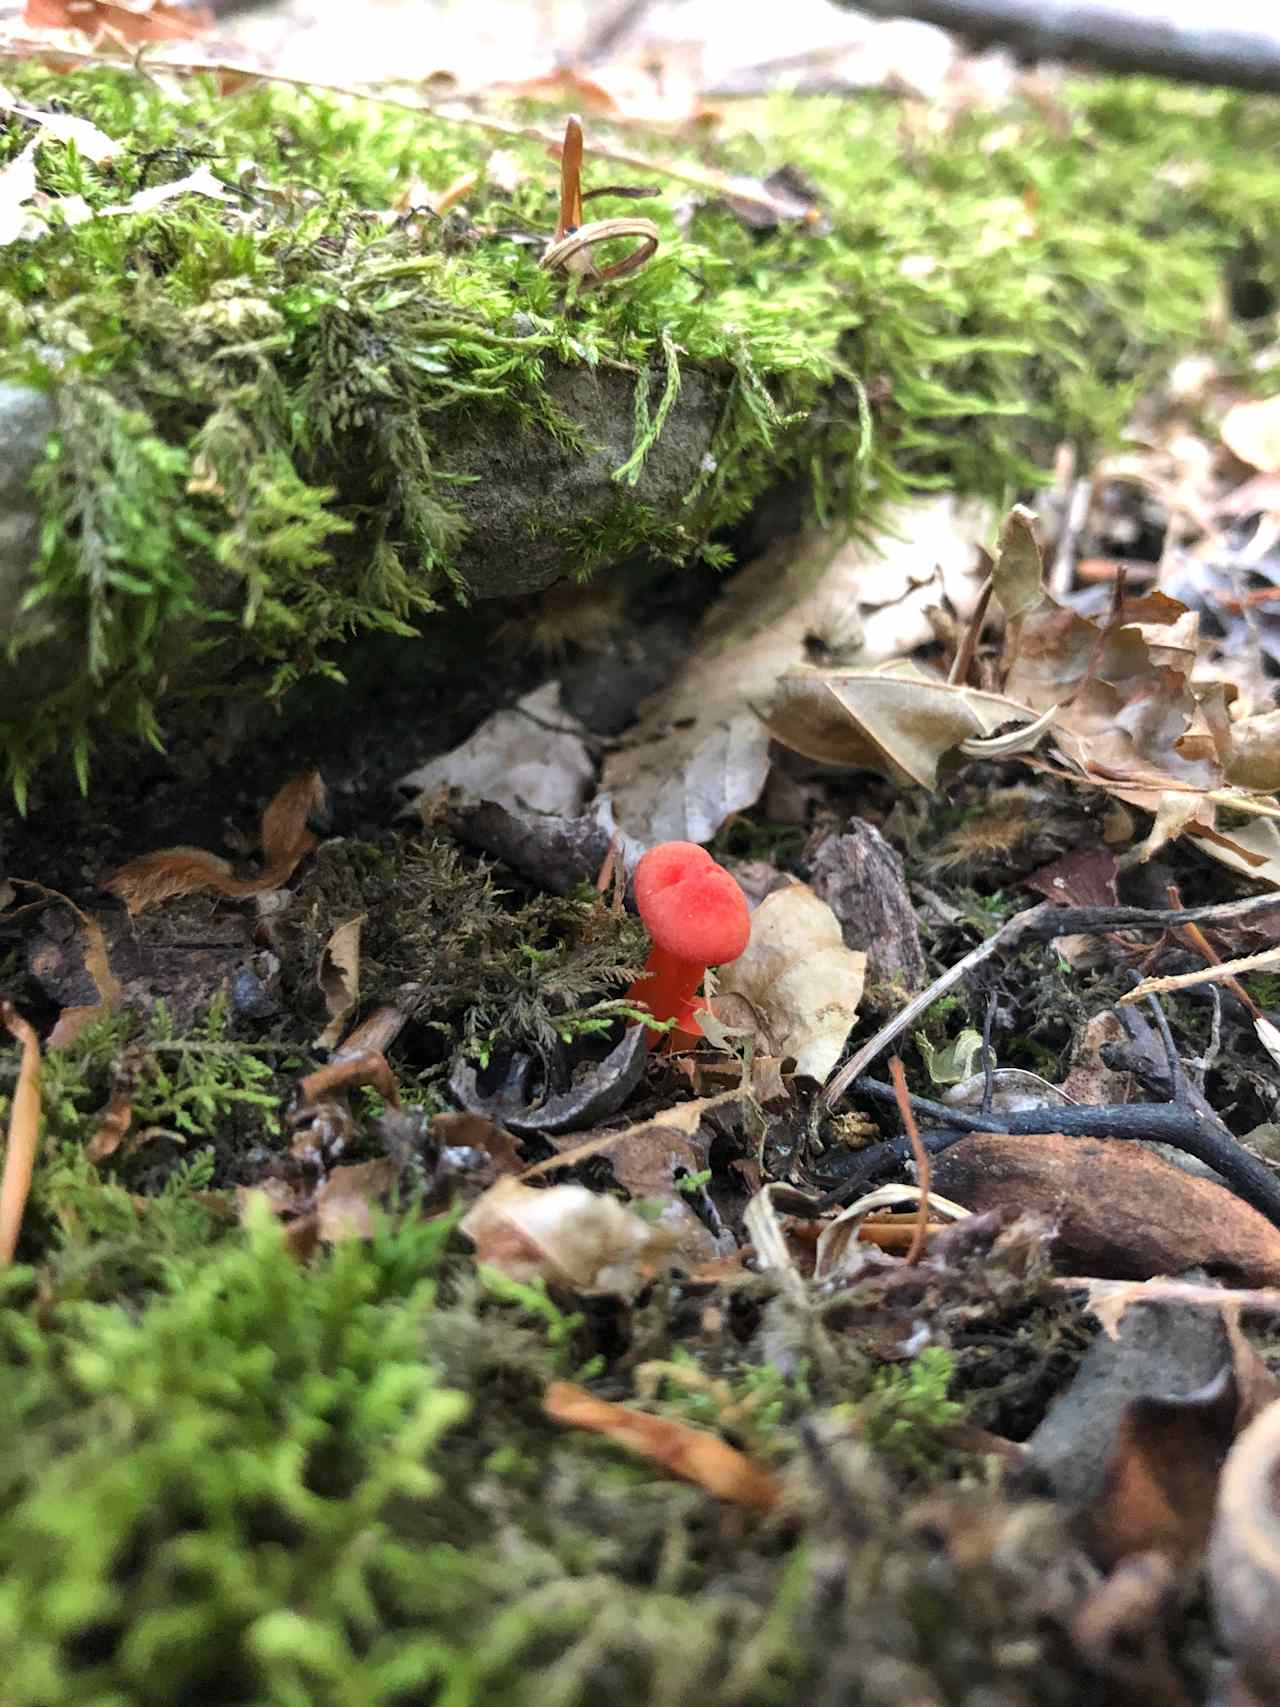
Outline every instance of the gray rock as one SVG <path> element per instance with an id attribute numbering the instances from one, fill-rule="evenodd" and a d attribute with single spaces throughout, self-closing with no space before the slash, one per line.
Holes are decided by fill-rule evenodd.
<path id="1" fill-rule="evenodd" d="M 1029 1440 L 1033 1462 L 1046 1474 L 1057 1496 L 1082 1507 L 1102 1492 L 1112 1446 L 1124 1412 L 1132 1400 L 1151 1397 L 1180 1398 L 1202 1389 L 1232 1363 L 1232 1348 L 1218 1311 L 1175 1303 L 1145 1303 L 1132 1306 L 1123 1315 L 1115 1341 L 1103 1332 L 1092 1343 L 1067 1390 L 1055 1402 Z"/>
<path id="2" fill-rule="evenodd" d="M 34 388 L 0 381 L 0 634 L 8 638 L 21 618 L 20 605 L 28 589 L 30 573 L 36 557 L 40 518 L 39 506 L 29 486 L 56 421 L 56 410 L 52 398 Z"/>
<path id="3" fill-rule="evenodd" d="M 440 420 L 440 467 L 471 477 L 452 494 L 466 516 L 468 532 L 456 559 L 472 593 L 480 598 L 537 592 L 565 576 L 582 562 L 582 548 L 572 538 L 625 520 L 626 509 L 642 504 L 658 523 L 678 521 L 685 496 L 697 478 L 712 441 L 724 401 L 726 382 L 696 370 L 685 370 L 678 397 L 634 487 L 614 481 L 613 474 L 630 456 L 633 443 L 635 376 L 613 369 L 552 367 L 546 381 L 555 406 L 584 436 L 586 450 L 566 448 L 541 427 L 519 428 L 509 417 L 483 413 Z M 652 374 L 651 406 L 656 409 L 664 376 Z"/>

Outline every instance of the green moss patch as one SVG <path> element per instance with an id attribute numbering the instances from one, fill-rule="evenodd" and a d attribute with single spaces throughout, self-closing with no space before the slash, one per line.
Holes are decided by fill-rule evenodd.
<path id="1" fill-rule="evenodd" d="M 91 220 L 0 250 L 0 377 L 52 393 L 58 425 L 37 479 L 44 515 L 33 591 L 9 652 L 38 654 L 48 687 L 34 705 L 20 666 L 0 697 L 7 764 L 19 787 L 40 758 L 70 746 L 83 776 L 95 728 L 121 725 L 155 741 L 166 702 L 215 689 L 279 693 L 308 672 L 336 669 L 343 641 L 360 630 L 413 631 L 449 600 L 592 571 L 638 551 L 679 560 L 706 549 L 772 483 L 801 480 L 821 517 L 870 523 L 877 502 L 907 485 L 944 484 L 1001 497 L 1032 480 L 1056 438 L 1113 439 L 1139 385 L 1202 334 L 1229 272 L 1256 297 L 1280 284 L 1280 185 L 1273 104 L 1137 84 L 1088 86 L 1050 119 L 1022 109 L 930 126 L 910 107 L 804 102 L 773 105 L 716 152 L 726 170 L 764 174 L 786 159 L 816 183 L 826 224 L 751 230 L 727 206 L 689 198 L 675 182 L 647 206 L 664 234 L 656 260 L 633 277 L 567 302 L 564 282 L 538 268 L 539 241 L 555 221 L 555 168 L 534 144 L 514 148 L 524 175 L 508 195 L 485 182 L 490 139 L 429 117 L 326 96 L 252 88 L 229 98 L 195 85 L 182 103 L 126 72 L 19 75 L 22 97 L 89 117 L 122 145 L 101 167 L 49 137 L 36 152 L 42 192 L 106 207 L 203 165 L 216 175 L 226 199 L 186 195 L 145 213 Z M 387 222 L 386 211 L 412 181 L 439 190 L 469 170 L 481 174 L 464 212 Z M 16 118 L 0 136 L 0 163 L 28 140 Z"/>

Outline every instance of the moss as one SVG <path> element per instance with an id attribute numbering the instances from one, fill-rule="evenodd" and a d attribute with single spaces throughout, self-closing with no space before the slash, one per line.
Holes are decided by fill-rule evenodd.
<path id="1" fill-rule="evenodd" d="M 53 392 L 60 426 L 39 480 L 45 514 L 34 602 L 10 650 L 60 634 L 62 674 L 36 716 L 5 710 L 4 744 L 14 778 L 69 743 L 84 774 L 95 730 L 114 724 L 158 740 L 161 706 L 208 688 L 279 692 L 310 671 L 336 668 L 343 640 L 360 630 L 410 631 L 469 585 L 497 591 L 521 531 L 536 579 L 586 572 L 638 550 L 684 559 L 743 514 L 767 484 L 800 479 L 823 517 L 871 523 L 876 502 L 906 486 L 943 483 L 1000 497 L 1028 482 L 1054 439 L 1113 440 L 1136 388 L 1204 331 L 1228 261 L 1246 270 L 1255 301 L 1279 283 L 1274 106 L 1219 94 L 1097 83 L 1075 91 L 1054 124 L 1024 109 L 933 126 L 911 107 L 849 106 L 833 128 L 826 103 L 778 103 L 722 143 L 719 164 L 762 174 L 786 157 L 820 184 L 828 229 L 750 230 L 724 205 L 698 203 L 678 227 L 673 197 L 656 206 L 664 247 L 639 275 L 571 303 L 513 231 L 550 229 L 555 188 L 539 148 L 516 145 L 526 175 L 507 203 L 482 178 L 464 216 L 387 226 L 379 215 L 413 177 L 437 188 L 485 164 L 491 144 L 464 127 L 329 96 L 251 89 L 229 98 L 195 86 L 182 104 L 128 73 L 21 71 L 22 95 L 89 116 L 123 145 L 102 167 L 47 138 L 36 155 L 43 190 L 105 206 L 204 163 L 228 186 L 226 203 L 189 195 L 147 213 L 61 227 L 0 253 L 0 374 Z M 493 491 L 488 474 L 527 465 L 554 473 Z M 3 159 L 26 141 L 17 123 L 0 142 Z"/>
<path id="2" fill-rule="evenodd" d="M 611 1023 L 622 988 L 636 976 L 647 952 L 647 938 L 633 917 L 613 915 L 593 891 L 561 897 L 540 894 L 524 899 L 501 888 L 490 865 L 466 859 L 450 841 L 402 837 L 381 845 L 336 840 L 323 846 L 307 869 L 283 926 L 289 945 L 285 960 L 292 1007 L 320 1018 L 319 992 L 312 977 L 324 943 L 337 925 L 359 913 L 365 917 L 361 943 L 361 981 L 364 1003 L 397 1002 L 434 1032 L 436 1056 L 460 1045 L 482 1061 L 499 1040 L 505 1048 L 547 1050 Z"/>

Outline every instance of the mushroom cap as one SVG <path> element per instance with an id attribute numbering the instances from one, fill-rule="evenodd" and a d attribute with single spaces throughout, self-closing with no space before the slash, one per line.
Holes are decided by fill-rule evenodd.
<path id="1" fill-rule="evenodd" d="M 657 845 L 641 858 L 634 874 L 634 892 L 639 913 L 656 946 L 677 958 L 703 966 L 719 965 L 737 959 L 746 949 L 750 933 L 750 915 L 746 898 L 736 880 L 698 844 L 674 841 Z"/>

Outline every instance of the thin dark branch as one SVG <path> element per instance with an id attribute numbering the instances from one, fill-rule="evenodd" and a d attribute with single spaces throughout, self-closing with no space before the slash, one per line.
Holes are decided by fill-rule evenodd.
<path id="1" fill-rule="evenodd" d="M 1121 929 L 1160 930 L 1189 923 L 1221 925 L 1252 919 L 1280 909 L 1280 894 L 1272 893 L 1239 901 L 1187 909 L 1147 909 L 1123 906 L 1086 908 L 1062 907 L 1048 900 L 1013 916 L 993 934 L 946 971 L 863 1044 L 828 1083 L 815 1110 L 830 1110 L 877 1056 L 940 998 L 994 954 L 1016 949 L 1029 942 L 1048 941 L 1063 934 L 1102 934 Z"/>
<path id="2" fill-rule="evenodd" d="M 856 0 L 857 9 L 877 17 L 907 17 L 955 31 L 981 46 L 1002 44 L 1029 58 L 1082 64 L 1107 70 L 1264 92 L 1280 91 L 1280 36 L 1266 29 L 1251 31 L 1215 28 L 1207 21 L 1195 26 L 1114 5 L 1076 0 Z"/>
<path id="3" fill-rule="evenodd" d="M 1280 1227 L 1280 1177 L 1237 1141 L 1222 1123 L 1187 1100 L 1156 1103 L 1045 1108 L 1007 1113 L 977 1114 L 914 1096 L 910 1099 L 915 1113 L 936 1129 L 921 1134 L 921 1140 L 930 1155 L 937 1155 L 973 1132 L 1014 1136 L 1038 1136 L 1051 1131 L 1073 1137 L 1162 1142 L 1189 1154 L 1213 1169 L 1246 1202 Z M 892 1175 L 910 1155 L 909 1148 L 899 1139 L 861 1149 L 850 1157 L 847 1178 L 814 1207 L 816 1211 L 844 1201 Z M 853 1085 L 855 1095 L 896 1107 L 893 1086 L 864 1077 Z"/>

